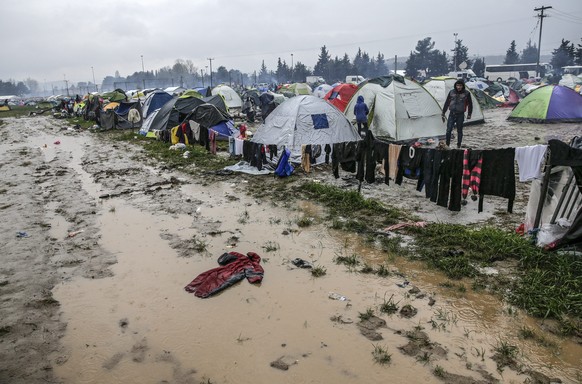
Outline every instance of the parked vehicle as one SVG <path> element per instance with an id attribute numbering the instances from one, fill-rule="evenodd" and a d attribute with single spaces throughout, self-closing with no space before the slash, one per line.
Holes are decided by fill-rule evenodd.
<path id="1" fill-rule="evenodd" d="M 321 84 L 325 83 L 325 79 L 323 77 L 319 76 L 307 76 L 306 79 L 306 83 L 311 84 Z"/>
<path id="2" fill-rule="evenodd" d="M 350 76 L 346 76 L 346 81 L 344 82 L 350 84 L 355 84 L 357 85 L 361 83 L 365 80 L 363 76 L 355 75 L 348 75 Z"/>

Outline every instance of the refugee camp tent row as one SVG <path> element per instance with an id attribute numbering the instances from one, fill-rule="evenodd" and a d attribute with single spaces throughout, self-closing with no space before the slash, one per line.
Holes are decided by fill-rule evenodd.
<path id="1" fill-rule="evenodd" d="M 438 103 L 430 93 L 418 83 L 407 79 L 399 75 L 388 75 L 368 80 L 360 84 L 358 89 L 346 107 L 345 114 L 350 121 L 355 121 L 354 106 L 358 96 L 362 95 L 370 111 L 368 120 L 370 130 L 376 138 L 392 141 L 409 140 L 421 137 L 438 137 L 446 134 L 446 126 L 441 117 L 442 110 Z"/>
<path id="2" fill-rule="evenodd" d="M 425 83 L 423 85 L 433 96 L 437 101 L 442 109 L 446 101 L 449 92 L 454 89 L 454 85 L 457 79 L 448 77 L 433 77 Z M 475 96 L 470 88 L 467 89 L 471 95 L 473 109 L 472 114 L 472 118 L 469 120 L 465 120 L 465 125 L 480 124 L 485 122 L 482 110 L 478 100 Z"/>

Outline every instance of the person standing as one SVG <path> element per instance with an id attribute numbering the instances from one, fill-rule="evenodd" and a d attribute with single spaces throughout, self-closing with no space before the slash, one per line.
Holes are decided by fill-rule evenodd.
<path id="1" fill-rule="evenodd" d="M 368 107 L 364 101 L 364 97 L 361 95 L 357 97 L 357 101 L 354 107 L 354 112 L 356 119 L 358 129 L 358 133 L 361 135 L 362 131 L 367 132 L 368 128 L 368 117 L 369 111 Z"/>
<path id="2" fill-rule="evenodd" d="M 465 87 L 463 80 L 457 80 L 454 85 L 454 87 L 447 96 L 442 112 L 442 118 L 444 123 L 447 109 L 450 111 L 447 123 L 446 138 L 446 143 L 449 147 L 453 128 L 456 126 L 457 130 L 457 148 L 461 147 L 463 135 L 464 113 L 467 112 L 467 120 L 471 119 L 473 106 L 470 92 Z"/>

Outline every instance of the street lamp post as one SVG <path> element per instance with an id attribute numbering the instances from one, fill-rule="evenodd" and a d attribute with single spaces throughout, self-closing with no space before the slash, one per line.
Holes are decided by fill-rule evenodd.
<path id="1" fill-rule="evenodd" d="M 210 63 L 210 88 L 214 87 L 213 86 L 212 75 L 212 60 L 215 60 L 212 58 L 208 58 L 208 59 Z"/>
<path id="2" fill-rule="evenodd" d="M 292 52 L 291 54 L 291 81 L 293 84 L 294 80 L 294 65 L 293 58 L 294 56 Z"/>
<path id="3" fill-rule="evenodd" d="M 95 91 L 98 92 L 98 88 L 95 80 L 94 68 L 92 65 L 91 70 L 92 68 L 93 82 L 95 86 Z"/>
<path id="4" fill-rule="evenodd" d="M 145 91 L 145 70 L 143 58 L 143 55 L 140 55 L 141 59 L 142 68 L 142 72 L 144 77 L 142 77 L 143 84 L 143 88 Z"/>
<path id="5" fill-rule="evenodd" d="M 457 71 L 457 39 L 458 33 L 454 33 L 454 50 L 453 48 L 454 56 L 454 67 L 453 71 Z"/>

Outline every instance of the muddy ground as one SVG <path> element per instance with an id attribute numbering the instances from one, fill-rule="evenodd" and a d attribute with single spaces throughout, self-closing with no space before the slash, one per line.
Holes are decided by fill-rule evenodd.
<path id="1" fill-rule="evenodd" d="M 322 208 L 305 200 L 291 206 L 255 199 L 246 194 L 248 184 L 264 183 L 264 188 L 278 181 L 268 176 L 231 175 L 194 178 L 171 172 L 147 158 L 139 147 L 106 141 L 92 133 L 70 129 L 63 121 L 43 116 L 8 120 L 0 128 L 0 240 L 3 248 L 0 267 L 0 383 L 368 383 L 377 382 L 470 383 L 581 382 L 582 346 L 547 332 L 542 324 L 492 296 L 443 288 L 444 277 L 416 263 L 397 258 L 385 263 L 383 253 L 354 235 L 331 231 L 325 222 L 303 228 L 296 224 L 304 216 L 320 223 Z M 467 223 L 487 221 L 511 229 L 523 220 L 529 184 L 520 184 L 513 215 L 503 212 L 507 202 L 488 197 L 483 214 L 476 214 L 476 203 L 455 214 L 428 202 L 409 185 L 387 187 L 379 183 L 364 186 L 361 193 L 412 210 L 426 220 Z M 487 125 L 466 127 L 464 144 L 480 148 L 531 145 L 556 137 L 566 141 L 582 131 L 581 125 L 541 126 L 505 123 L 506 110 L 486 111 Z M 230 250 L 259 253 L 266 274 L 260 286 L 243 281 L 214 297 L 200 300 L 183 289 L 196 275 L 217 266 L 217 257 Z M 390 269 L 389 277 L 356 273 L 333 261 L 338 255 L 356 254 Z M 325 169 L 304 176 L 347 188 L 355 188 L 350 174 L 336 180 Z M 298 257 L 327 270 L 319 279 L 290 262 Z M 539 337 L 527 341 L 517 337 L 524 326 L 533 329 Z M 389 316 L 378 309 L 390 299 L 400 308 Z M 511 345 L 518 349 L 508 362 L 497 351 Z"/>

